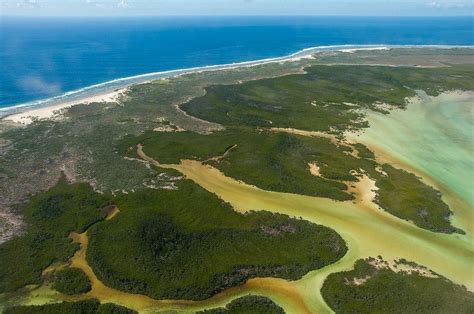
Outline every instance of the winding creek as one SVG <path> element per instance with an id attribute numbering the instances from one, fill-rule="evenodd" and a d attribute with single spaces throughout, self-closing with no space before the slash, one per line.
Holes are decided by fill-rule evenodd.
<path id="1" fill-rule="evenodd" d="M 373 202 L 366 202 L 361 196 L 355 203 L 334 201 L 327 199 L 291 194 L 265 191 L 227 177 L 218 170 L 197 161 L 184 160 L 178 165 L 162 165 L 147 156 L 139 146 L 138 152 L 141 157 L 157 166 L 176 169 L 201 186 L 230 203 L 240 212 L 252 210 L 266 210 L 303 218 L 313 222 L 331 227 L 345 239 L 349 248 L 347 255 L 339 262 L 308 274 L 302 279 L 292 284 L 310 312 L 331 312 L 320 295 L 320 288 L 327 275 L 333 272 L 351 269 L 357 259 L 373 256 L 382 255 L 384 259 L 391 260 L 403 258 L 427 267 L 457 283 L 464 285 L 474 291 L 473 269 L 474 253 L 470 235 L 451 235 L 436 233 L 419 228 L 410 223 L 395 217 L 378 208 Z M 259 282 L 270 291 L 274 290 L 271 282 L 281 291 L 280 279 L 255 279 L 254 282 Z M 293 296 L 287 295 L 276 296 L 266 291 L 265 295 L 272 297 L 281 304 L 290 305 Z M 360 195 L 370 194 L 370 190 L 363 190 L 371 185 L 359 184 Z M 285 309 L 290 313 L 299 313 L 296 308 L 286 306 Z"/>
<path id="2" fill-rule="evenodd" d="M 347 254 L 336 263 L 309 273 L 299 280 L 290 281 L 274 278 L 258 278 L 249 280 L 245 285 L 229 289 L 207 300 L 197 302 L 191 301 L 157 301 L 145 296 L 126 293 L 107 287 L 99 281 L 85 260 L 88 240 L 87 233 L 72 235 L 73 240 L 81 244 L 81 248 L 70 261 L 71 266 L 82 268 L 92 281 L 92 291 L 85 295 L 70 297 L 63 296 L 52 290 L 46 285 L 35 290 L 20 303 L 26 304 L 43 303 L 48 301 L 75 300 L 94 297 L 103 302 L 114 302 L 144 312 L 168 311 L 173 310 L 188 312 L 222 306 L 233 299 L 249 294 L 264 295 L 274 300 L 289 313 L 324 313 L 331 312 L 321 296 L 320 289 L 325 279 L 330 273 L 351 269 L 355 261 L 361 258 L 381 255 L 385 260 L 406 259 L 424 266 L 459 284 L 465 285 L 469 290 L 474 291 L 474 255 L 472 219 L 473 215 L 472 200 L 466 192 L 466 186 L 472 190 L 472 168 L 465 170 L 466 162 L 472 166 L 473 135 L 472 130 L 472 116 L 463 118 L 470 131 L 462 136 L 455 132 L 457 115 L 469 111 L 472 115 L 472 94 L 458 93 L 450 96 L 442 95 L 440 99 L 422 100 L 412 108 L 389 115 L 368 115 L 371 129 L 354 139 L 367 145 L 376 152 L 377 158 L 414 171 L 443 192 L 443 196 L 455 213 L 453 222 L 467 231 L 466 235 L 436 233 L 421 229 L 382 210 L 373 202 L 373 183 L 365 176 L 355 187 L 357 197 L 355 202 L 338 202 L 329 199 L 266 191 L 225 176 L 217 169 L 197 161 L 183 160 L 177 165 L 164 165 L 146 155 L 146 147 L 138 146 L 137 152 L 141 158 L 158 167 L 175 169 L 210 192 L 214 193 L 242 213 L 251 210 L 265 210 L 297 217 L 330 227 L 340 234 L 346 241 L 349 249 Z M 417 148 L 407 146 L 414 132 L 432 132 L 422 138 L 424 144 Z M 452 120 L 450 132 L 442 132 L 440 121 L 442 113 Z M 438 106 L 438 114 L 427 115 L 426 110 L 434 110 L 426 104 L 437 105 L 437 101 L 452 106 L 448 109 Z M 426 159 L 423 155 L 429 146 L 429 153 L 436 154 L 442 149 L 447 150 L 436 155 L 442 157 Z M 461 179 L 455 180 L 457 171 L 471 171 Z M 456 165 L 457 157 L 466 159 L 462 165 Z M 446 177 L 445 171 L 455 172 L 452 176 Z M 396 136 L 389 136 L 395 129 L 399 132 Z M 446 169 L 436 169 L 441 162 Z M 454 164 L 453 168 L 449 167 L 451 160 Z M 425 119 L 420 127 L 420 119 Z M 451 103 L 463 103 L 457 106 Z M 118 211 L 112 215 L 121 215 Z M 421 144 L 416 142 L 412 146 Z"/>

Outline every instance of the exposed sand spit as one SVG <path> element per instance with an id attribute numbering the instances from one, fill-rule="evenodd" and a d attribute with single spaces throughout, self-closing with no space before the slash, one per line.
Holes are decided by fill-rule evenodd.
<path id="1" fill-rule="evenodd" d="M 388 115 L 370 111 L 366 112 L 370 127 L 360 134 L 346 133 L 345 137 L 351 142 L 358 142 L 362 143 L 375 153 L 376 158 L 379 163 L 388 163 L 398 168 L 405 169 L 421 177 L 425 183 L 436 188 L 442 192 L 444 201 L 448 203 L 454 214 L 452 218 L 452 223 L 467 232 L 474 238 L 474 200 L 472 191 L 474 145 L 474 91 L 457 91 L 445 92 L 435 97 L 429 96 L 418 90 L 418 96 L 407 100 L 407 110 L 394 110 Z"/>
<path id="2" fill-rule="evenodd" d="M 298 135 L 310 137 L 320 137 L 329 139 L 332 143 L 337 144 L 341 143 L 340 142 L 335 135 L 327 133 L 316 131 L 309 131 L 301 130 L 293 128 L 270 128 L 269 130 L 273 132 L 284 132 L 286 133 Z"/>

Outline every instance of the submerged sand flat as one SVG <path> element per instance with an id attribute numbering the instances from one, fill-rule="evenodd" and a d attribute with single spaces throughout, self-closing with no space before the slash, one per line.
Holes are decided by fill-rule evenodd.
<path id="1" fill-rule="evenodd" d="M 407 110 L 396 111 L 389 115 L 369 113 L 370 128 L 357 140 L 367 144 L 377 152 L 383 152 L 389 161 L 399 161 L 398 166 L 406 166 L 420 174 L 429 174 L 425 181 L 432 182 L 442 190 L 444 197 L 454 211 L 454 223 L 467 231 L 467 235 L 446 235 L 423 230 L 408 222 L 399 219 L 383 211 L 365 197 L 360 197 L 355 205 L 348 202 L 336 202 L 326 199 L 264 191 L 226 177 L 217 170 L 194 161 L 184 161 L 178 166 L 172 166 L 200 185 L 229 202 L 239 211 L 263 209 L 299 217 L 334 228 L 348 242 L 349 252 L 341 261 L 320 270 L 314 271 L 293 284 L 311 311 L 329 311 L 321 297 L 319 291 L 325 278 L 331 273 L 352 268 L 355 261 L 360 258 L 381 255 L 386 260 L 404 258 L 425 266 L 457 283 L 465 285 L 470 291 L 474 290 L 474 249 L 472 245 L 472 224 L 474 220 L 472 204 L 473 154 L 473 92 L 450 92 L 432 98 L 420 92 L 420 98 L 411 101 Z M 253 279 L 252 284 L 266 288 L 266 295 L 276 287 L 281 290 L 281 279 Z M 359 185 L 360 195 L 373 195 L 373 185 L 363 181 Z M 291 298 L 278 297 L 280 303 L 287 304 Z M 285 307 L 290 312 L 298 312 L 293 307 Z"/>
<path id="2" fill-rule="evenodd" d="M 145 296 L 130 294 L 106 287 L 95 276 L 84 258 L 87 245 L 87 234 L 80 235 L 76 239 L 82 246 L 71 262 L 75 265 L 88 270 L 94 286 L 90 295 L 78 298 L 96 297 L 102 302 L 114 302 L 144 312 L 174 311 L 187 312 L 221 306 L 236 298 L 249 294 L 263 295 L 273 299 L 289 313 L 321 313 L 332 312 L 321 297 L 320 289 L 326 277 L 331 273 L 352 269 L 355 261 L 361 258 L 381 255 L 385 260 L 406 259 L 427 267 L 474 292 L 474 285 L 473 208 L 472 188 L 473 168 L 473 92 L 455 92 L 433 97 L 420 94 L 420 99 L 411 101 L 406 111 L 395 111 L 388 115 L 369 112 L 368 117 L 371 127 L 352 140 L 364 143 L 376 152 L 377 158 L 415 172 L 442 191 L 444 198 L 453 210 L 455 224 L 467 231 L 468 235 L 436 233 L 419 228 L 380 209 L 373 201 L 375 187 L 373 182 L 366 176 L 353 188 L 357 197 L 356 202 L 338 202 L 329 199 L 266 191 L 225 176 L 221 171 L 196 161 L 184 160 L 178 165 L 162 165 L 146 156 L 146 147 L 137 149 L 142 158 L 160 167 L 176 169 L 207 190 L 216 194 L 240 212 L 252 210 L 267 210 L 305 219 L 332 228 L 346 240 L 349 249 L 346 255 L 339 261 L 322 269 L 310 272 L 301 279 L 293 282 L 275 278 L 258 278 L 249 280 L 245 285 L 229 289 L 208 300 L 198 302 L 167 300 L 161 301 L 153 300 Z M 41 304 L 66 299 L 43 285 L 20 302 L 24 304 Z"/>
<path id="3" fill-rule="evenodd" d="M 351 202 L 338 202 L 328 199 L 265 191 L 227 177 L 218 170 L 195 161 L 185 160 L 179 165 L 161 165 L 144 154 L 139 146 L 138 152 L 141 157 L 152 162 L 157 166 L 176 169 L 206 189 L 217 194 L 223 199 L 233 205 L 236 210 L 243 212 L 250 210 L 266 210 L 303 218 L 335 229 L 348 242 L 349 252 L 343 259 L 334 264 L 308 274 L 301 280 L 291 283 L 312 312 L 329 311 L 320 294 L 320 289 L 325 278 L 331 273 L 352 268 L 355 261 L 360 258 L 380 255 L 387 260 L 403 258 L 427 267 L 459 284 L 466 285 L 470 290 L 474 290 L 474 282 L 472 265 L 474 261 L 474 251 L 469 236 L 440 234 L 421 229 L 382 210 L 370 200 L 374 186 L 365 177 L 357 186 L 360 196 L 355 205 Z M 253 279 L 252 283 L 266 288 L 265 295 L 273 294 L 273 282 L 280 291 L 282 279 Z M 289 304 L 294 296 L 279 296 L 278 303 Z M 289 312 L 299 313 L 292 307 L 284 307 Z"/>
<path id="4" fill-rule="evenodd" d="M 387 261 L 403 258 L 418 263 L 459 284 L 464 284 L 469 290 L 474 291 L 474 251 L 471 235 L 449 234 L 436 233 L 419 228 L 380 209 L 373 201 L 375 187 L 373 182 L 366 176 L 353 188 L 357 197 L 356 202 L 338 202 L 329 199 L 266 191 L 225 176 L 219 170 L 196 161 L 184 160 L 178 165 L 163 165 L 147 156 L 145 147 L 138 146 L 138 154 L 145 160 L 159 167 L 176 169 L 201 186 L 232 204 L 237 211 L 266 210 L 303 218 L 332 228 L 344 238 L 349 248 L 348 253 L 339 261 L 322 269 L 310 272 L 301 279 L 293 282 L 275 278 L 257 278 L 249 280 L 245 285 L 227 290 L 211 299 L 200 302 L 178 301 L 156 301 L 146 297 L 122 292 L 108 288 L 94 278 L 95 288 L 90 294 L 104 302 L 116 302 L 125 306 L 146 312 L 173 310 L 184 311 L 193 311 L 222 305 L 237 297 L 251 293 L 270 297 L 289 313 L 323 313 L 332 312 L 325 303 L 319 291 L 328 274 L 351 269 L 357 259 L 381 255 Z M 408 110 L 395 112 L 391 115 L 368 114 L 372 126 L 359 139 L 365 143 L 371 138 L 370 145 L 380 156 L 384 151 L 386 159 L 393 153 L 392 160 L 405 160 L 399 163 L 423 173 L 434 169 L 440 171 L 440 178 L 448 171 L 462 171 L 462 166 L 455 170 L 447 165 L 456 164 L 457 158 L 470 161 L 471 156 L 460 153 L 466 140 L 472 142 L 472 137 L 455 135 L 456 142 L 449 138 L 456 134 L 458 116 L 464 114 L 471 104 L 471 93 L 450 93 L 434 98 L 426 98 L 410 104 Z M 457 186 L 470 185 L 469 180 L 445 180 L 438 185 L 451 188 L 457 192 Z M 442 123 L 447 114 L 452 121 L 452 127 L 440 128 L 449 124 Z M 421 131 L 430 132 L 423 137 L 415 138 L 413 134 Z M 461 197 L 453 193 L 450 200 L 463 203 Z M 460 215 L 460 208 L 450 204 L 456 217 Z M 435 171 L 429 180 L 438 180 Z M 465 127 L 473 124 L 465 117 Z M 419 153 L 416 158 L 410 159 L 414 151 Z M 455 151 L 446 153 L 446 147 Z M 429 158 L 422 154 L 429 153 Z"/>
<path id="5" fill-rule="evenodd" d="M 436 97 L 431 97 L 420 91 L 418 97 L 411 100 L 406 110 L 394 110 L 389 116 L 371 111 L 366 114 L 371 127 L 358 136 L 352 138 L 356 141 L 362 142 L 376 152 L 377 157 L 381 160 L 415 172 L 442 191 L 443 197 L 454 211 L 453 222 L 458 226 L 474 235 L 474 105 L 474 91 L 443 93 Z"/>

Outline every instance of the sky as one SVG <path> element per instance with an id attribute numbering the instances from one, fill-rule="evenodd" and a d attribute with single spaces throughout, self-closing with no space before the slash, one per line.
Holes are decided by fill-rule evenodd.
<path id="1" fill-rule="evenodd" d="M 332 15 L 355 16 L 445 16 L 474 16 L 474 0 L 333 0 L 329 1 L 325 0 L 0 0 L 0 15 L 45 16 L 126 16 L 159 15 L 173 16 L 180 15 L 316 15 L 323 16 Z"/>

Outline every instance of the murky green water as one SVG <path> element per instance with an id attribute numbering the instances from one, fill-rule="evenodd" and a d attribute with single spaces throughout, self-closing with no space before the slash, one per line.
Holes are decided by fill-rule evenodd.
<path id="1" fill-rule="evenodd" d="M 321 284 L 330 273 L 351 269 L 357 259 L 379 255 L 388 260 L 403 258 L 425 266 L 455 282 L 464 285 L 470 290 L 474 290 L 472 231 L 467 235 L 434 233 L 417 227 L 411 223 L 397 218 L 382 210 L 372 203 L 356 202 L 338 202 L 328 199 L 265 191 L 227 177 L 218 170 L 194 161 L 184 161 L 179 165 L 156 165 L 162 167 L 176 169 L 204 188 L 214 193 L 234 206 L 237 211 L 266 210 L 303 218 L 332 228 L 344 238 L 349 250 L 343 259 L 322 269 L 310 272 L 300 280 L 294 282 L 273 278 L 255 278 L 242 286 L 230 289 L 215 297 L 197 304 L 190 304 L 177 301 L 155 301 L 145 300 L 139 296 L 104 288 L 93 295 L 103 301 L 119 301 L 123 305 L 143 311 L 167 310 L 188 311 L 199 308 L 221 306 L 231 299 L 250 293 L 268 296 L 285 308 L 288 313 L 322 313 L 331 312 L 320 295 Z M 458 222 L 472 222 L 473 200 L 471 191 L 473 174 L 473 93 L 445 94 L 435 98 L 426 97 L 421 101 L 412 103 L 406 111 L 399 111 L 389 115 L 369 114 L 372 127 L 357 139 L 374 148 L 376 152 L 399 160 L 406 165 L 427 175 L 434 181 L 453 193 L 447 195 Z M 30 298 L 44 297 L 39 291 Z M 464 212 L 457 208 L 458 203 L 462 205 Z"/>
<path id="2" fill-rule="evenodd" d="M 372 112 L 368 116 L 371 127 L 362 135 L 361 140 L 370 142 L 375 144 L 393 156 L 429 175 L 438 182 L 449 188 L 472 206 L 474 202 L 473 184 L 474 180 L 474 92 L 466 92 L 462 93 L 446 93 L 436 97 L 430 97 L 425 94 L 420 93 L 421 99 L 410 104 L 407 110 L 392 112 L 389 116 Z"/>

